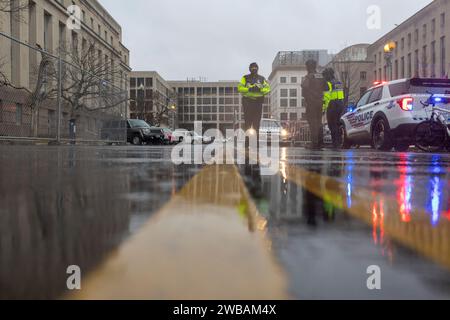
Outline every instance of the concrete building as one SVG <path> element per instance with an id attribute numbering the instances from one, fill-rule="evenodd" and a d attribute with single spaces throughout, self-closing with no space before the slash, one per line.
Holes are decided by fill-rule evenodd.
<path id="1" fill-rule="evenodd" d="M 450 16 L 450 0 L 436 0 L 431 3 L 368 47 L 368 56 L 373 62 L 370 80 L 375 81 L 397 79 L 413 77 L 417 76 L 422 77 L 448 77 L 450 69 L 450 26 L 448 20 Z"/>
<path id="2" fill-rule="evenodd" d="M 87 43 L 95 43 L 97 52 L 104 62 L 119 70 L 120 76 L 115 77 L 114 84 L 119 87 L 126 89 L 128 75 L 131 70 L 129 66 L 129 51 L 122 43 L 122 28 L 97 0 L 30 0 L 28 9 L 21 11 L 19 15 L 15 12 L 0 12 L 0 31 L 34 47 L 37 44 L 48 52 L 57 55 L 60 47 L 76 47 L 80 53 Z M 1 70 L 14 86 L 32 89 L 35 81 L 35 70 L 40 62 L 40 54 L 23 46 L 17 45 L 0 35 L 0 55 L 2 59 Z M 75 29 L 71 30 L 68 26 L 69 16 L 66 9 L 73 4 L 79 6 L 80 10 L 81 29 Z M 12 3 L 27 3 L 22 0 L 13 0 Z"/>
<path id="3" fill-rule="evenodd" d="M 52 70 L 57 70 L 57 60 L 52 56 L 61 56 L 65 72 L 64 82 L 74 82 L 77 77 L 74 71 L 81 73 L 81 69 L 95 75 L 101 74 L 97 85 L 91 79 L 90 91 L 98 90 L 97 94 L 85 95 L 80 98 L 78 106 L 82 110 L 84 106 L 94 112 L 77 112 L 66 100 L 62 99 L 60 137 L 69 138 L 70 121 L 77 122 L 76 133 L 78 139 L 95 140 L 101 139 L 101 129 L 107 119 L 127 117 L 127 106 L 128 78 L 131 70 L 129 66 L 129 51 L 122 43 L 122 28 L 97 0 L 11 0 L 12 8 L 20 7 L 26 10 L 0 10 L 0 32 L 6 35 L 0 35 L 0 136 L 54 138 L 57 134 L 57 103 L 56 94 L 43 101 L 37 111 L 32 110 L 30 95 L 37 88 L 39 69 L 42 59 L 42 54 L 34 49 L 38 47 L 52 55 L 50 65 L 41 70 L 42 80 L 39 87 L 44 93 L 46 88 L 51 88 L 56 91 L 56 77 L 52 78 Z M 102 72 L 92 71 L 93 67 L 86 67 L 84 63 L 77 63 L 76 56 L 80 57 L 77 62 L 88 61 L 87 54 L 92 55 L 92 64 L 98 65 Z M 69 14 L 68 8 L 73 5 L 71 13 L 76 13 L 72 18 Z M 73 91 L 65 90 L 67 96 L 73 97 Z M 20 42 L 13 41 L 5 36 L 10 36 Z M 72 63 L 71 68 L 65 61 Z M 89 80 L 84 80 L 84 86 Z"/>
<path id="4" fill-rule="evenodd" d="M 308 51 L 301 51 L 279 52 L 275 58 L 272 67 L 272 72 L 269 77 L 269 81 L 272 89 L 270 96 L 271 118 L 279 120 L 283 123 L 291 121 L 304 120 L 306 110 L 302 96 L 301 84 L 303 78 L 307 73 L 305 64 L 307 60 L 312 59 L 318 62 L 319 69 L 328 64 L 331 60 L 333 56 L 325 50 L 310 50 Z"/>
<path id="5" fill-rule="evenodd" d="M 155 71 L 135 71 L 130 73 L 130 118 L 137 119 L 141 119 L 153 124 L 165 125 L 173 128 L 177 128 L 177 104 L 176 93 L 170 84 L 165 80 Z"/>
<path id="6" fill-rule="evenodd" d="M 348 47 L 339 52 L 327 66 L 333 68 L 335 72 L 336 78 L 342 82 L 344 86 L 345 96 L 346 97 L 345 102 L 346 106 L 350 102 L 357 102 L 365 91 L 372 85 L 369 75 L 372 71 L 373 61 L 368 59 L 367 52 L 368 44 L 357 44 Z"/>
<path id="7" fill-rule="evenodd" d="M 237 92 L 238 81 L 205 82 L 193 80 L 189 81 L 167 81 L 174 89 L 177 94 L 178 100 L 177 106 L 179 127 L 184 129 L 193 130 L 195 121 L 202 121 L 204 131 L 212 128 L 221 130 L 225 135 L 225 130 L 242 127 L 244 123 L 243 118 L 241 95 Z M 268 97 L 264 106 L 264 112 L 263 117 L 269 117 L 270 114 Z"/>

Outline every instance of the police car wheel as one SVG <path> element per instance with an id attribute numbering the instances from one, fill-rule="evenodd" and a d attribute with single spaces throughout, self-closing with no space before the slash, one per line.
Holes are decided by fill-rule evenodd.
<path id="1" fill-rule="evenodd" d="M 372 132 L 372 141 L 373 147 L 377 150 L 386 151 L 390 151 L 392 148 L 392 143 L 390 137 L 390 129 L 389 125 L 386 121 L 386 120 L 382 118 L 378 118 L 375 122 Z"/>
<path id="2" fill-rule="evenodd" d="M 344 124 L 341 124 L 339 128 L 340 132 L 341 145 L 341 149 L 350 149 L 352 145 L 351 143 L 348 139 L 345 126 Z"/>

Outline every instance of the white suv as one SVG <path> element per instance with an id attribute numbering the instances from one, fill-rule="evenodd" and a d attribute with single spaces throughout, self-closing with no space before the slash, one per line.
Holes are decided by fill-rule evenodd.
<path id="1" fill-rule="evenodd" d="M 341 117 L 341 126 L 342 146 L 345 150 L 353 145 L 370 145 L 377 150 L 388 151 L 394 147 L 397 151 L 407 151 L 410 145 L 414 144 L 414 138 L 416 126 L 430 117 L 432 106 L 425 107 L 423 103 L 427 102 L 433 93 L 435 101 L 440 108 L 448 109 L 450 114 L 450 79 L 428 79 L 414 78 L 378 83 L 364 94 L 354 108 Z"/>

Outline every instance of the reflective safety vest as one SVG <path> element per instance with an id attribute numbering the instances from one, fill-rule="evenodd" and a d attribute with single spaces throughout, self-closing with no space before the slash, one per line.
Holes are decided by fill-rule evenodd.
<path id="1" fill-rule="evenodd" d="M 252 99 L 262 98 L 270 93 L 271 89 L 269 84 L 264 77 L 257 75 L 258 76 L 246 75 L 241 80 L 238 86 L 238 91 L 245 97 Z M 251 92 L 250 89 L 254 87 L 257 87 L 261 90 L 257 92 Z"/>
<path id="2" fill-rule="evenodd" d="M 333 82 L 327 82 L 329 90 L 324 92 L 323 111 L 327 111 L 330 103 L 333 101 L 339 100 L 343 100 L 345 99 L 344 88 L 342 83 L 338 81 L 334 80 Z"/>

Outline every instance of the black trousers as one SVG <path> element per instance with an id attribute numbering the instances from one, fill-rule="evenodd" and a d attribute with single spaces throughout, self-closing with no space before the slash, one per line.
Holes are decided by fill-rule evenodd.
<path id="1" fill-rule="evenodd" d="M 307 115 L 307 120 L 309 124 L 311 137 L 311 147 L 316 148 L 321 148 L 323 145 L 323 135 L 322 112 L 322 105 L 320 104 L 315 105 L 317 106 L 312 106 L 312 110 L 314 110 L 314 112 L 308 111 L 306 117 Z"/>
<path id="2" fill-rule="evenodd" d="M 244 130 L 246 131 L 253 127 L 259 135 L 260 124 L 262 116 L 263 104 L 264 99 L 250 99 L 244 97 L 242 101 L 243 105 L 243 109 L 245 125 Z"/>
<path id="3" fill-rule="evenodd" d="M 331 132 L 333 145 L 335 147 L 339 147 L 341 144 L 341 135 L 339 129 L 340 123 L 340 119 L 343 114 L 344 110 L 344 105 L 343 101 L 331 101 L 327 110 L 327 118 L 328 126 Z"/>

